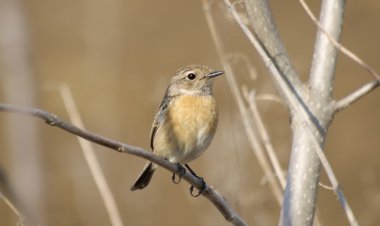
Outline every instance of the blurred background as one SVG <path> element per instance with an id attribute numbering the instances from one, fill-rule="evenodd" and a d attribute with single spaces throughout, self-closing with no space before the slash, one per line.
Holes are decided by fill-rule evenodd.
<path id="1" fill-rule="evenodd" d="M 204 14 L 201 1 L 147 0 L 132 1 L 112 0 L 58 1 L 36 0 L 30 1 L 0 0 L 0 102 L 41 108 L 70 120 L 57 87 L 65 82 L 71 89 L 87 130 L 119 141 L 149 149 L 149 135 L 152 122 L 169 80 L 177 69 L 187 64 L 204 64 L 216 69 L 222 69 Z M 21 211 L 32 219 L 28 222 L 33 225 L 110 225 L 109 218 L 84 158 L 76 137 L 32 117 L 0 113 L 0 179 L 2 192 L 18 206 Z M 222 75 L 214 82 L 214 92 L 219 105 L 220 114 L 217 134 L 209 149 L 190 166 L 224 195 L 231 205 L 251 225 L 277 225 L 280 209 L 249 145 L 237 106 L 228 87 L 226 80 Z M 380 138 L 380 90 L 375 91 L 336 116 L 330 128 L 325 150 L 351 206 L 361 225 L 380 225 Z M 193 198 L 188 194 L 189 185 L 183 181 L 177 186 L 171 182 L 171 174 L 164 170 L 158 170 L 149 187 L 133 193 L 129 189 L 146 162 L 142 159 L 95 146 L 97 156 L 118 206 L 124 225 L 229 225 L 215 208 L 203 197 Z M 379 71 L 380 41 L 380 1 L 347 1 L 342 42 Z M 316 29 L 297 1 L 270 1 L 279 29 L 295 66 L 303 81 L 307 81 L 311 61 Z M 221 37 L 229 50 L 247 57 L 256 70 L 257 78 L 253 79 L 242 70 L 237 78 L 240 84 L 262 93 L 275 93 L 265 67 L 232 19 L 227 16 L 223 1 L 214 1 L 211 7 Z M 283 169 L 287 170 L 290 146 L 289 116 L 285 107 L 271 102 L 260 107 Z M 352 61 L 340 55 L 333 95 L 339 100 L 373 78 Z M 332 191 L 320 188 L 318 202 L 319 215 L 322 225 L 348 225 L 343 211 Z M 18 220 L 13 211 L 0 199 L 0 225 L 16 225 Z M 312 8 L 317 15 L 320 3 L 314 0 Z M 328 179 L 323 175 L 320 182 L 328 184 Z"/>

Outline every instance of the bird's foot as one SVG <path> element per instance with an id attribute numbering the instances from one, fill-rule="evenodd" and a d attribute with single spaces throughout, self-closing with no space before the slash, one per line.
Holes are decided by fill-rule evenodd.
<path id="1" fill-rule="evenodd" d="M 200 196 L 203 191 L 204 191 L 206 187 L 206 183 L 202 177 L 195 176 L 197 177 L 197 178 L 201 180 L 201 185 L 199 190 L 197 194 L 193 194 L 194 187 L 193 184 L 190 188 L 190 192 L 191 196 L 196 197 Z"/>
<path id="2" fill-rule="evenodd" d="M 182 177 L 186 172 L 186 170 L 181 164 L 177 163 L 177 172 L 179 172 L 178 177 L 179 175 L 179 178 L 177 182 L 176 179 L 176 175 L 177 174 L 173 173 L 172 178 L 173 183 L 176 184 L 180 183 Z"/>
<path id="3" fill-rule="evenodd" d="M 185 164 L 185 166 L 193 176 L 194 176 L 200 180 L 201 180 L 201 184 L 200 188 L 198 192 L 198 194 L 193 194 L 194 187 L 193 184 L 190 188 L 190 192 L 191 196 L 196 197 L 200 196 L 203 191 L 204 191 L 206 187 L 206 183 L 203 178 L 198 176 L 190 167 L 188 164 Z"/>

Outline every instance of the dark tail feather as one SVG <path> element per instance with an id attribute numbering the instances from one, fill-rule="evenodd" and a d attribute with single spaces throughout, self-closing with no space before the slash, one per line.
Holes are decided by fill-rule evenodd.
<path id="1" fill-rule="evenodd" d="M 145 167 L 143 171 L 139 177 L 131 188 L 132 191 L 139 189 L 142 189 L 146 187 L 149 183 L 153 175 L 153 174 L 157 167 L 155 164 L 154 166 L 152 162 L 149 162 Z"/>

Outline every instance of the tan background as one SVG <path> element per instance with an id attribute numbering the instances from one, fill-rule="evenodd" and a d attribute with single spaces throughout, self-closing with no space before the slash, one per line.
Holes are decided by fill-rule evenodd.
<path id="1" fill-rule="evenodd" d="M 37 85 L 38 107 L 69 119 L 56 87 L 57 82 L 65 82 L 69 84 L 88 130 L 130 144 L 148 148 L 150 126 L 169 79 L 180 66 L 196 63 L 208 65 L 216 69 L 222 69 L 202 9 L 201 1 L 150 1 L 146 0 L 132 1 L 113 0 L 83 1 L 57 1 L 35 0 L 22 2 L 29 33 L 30 61 Z M 220 122 L 216 136 L 208 151 L 192 164 L 193 168 L 220 191 L 250 225 L 277 225 L 280 208 L 275 200 L 248 144 L 237 107 L 234 102 L 225 79 L 221 76 L 215 83 L 214 88 L 220 111 Z M 361 225 L 380 225 L 380 141 L 379 137 L 380 121 L 380 92 L 377 90 L 336 116 L 328 134 L 326 152 L 348 199 Z M 75 137 L 38 121 L 40 136 L 40 155 L 38 167 L 40 171 L 41 187 L 39 207 L 28 211 L 38 213 L 38 221 L 44 225 L 110 225 L 109 220 Z M 189 185 L 184 182 L 178 185 L 173 184 L 167 171 L 159 170 L 148 188 L 142 191 L 132 192 L 128 190 L 146 161 L 135 157 L 117 153 L 96 145 L 96 153 L 115 197 L 125 225 L 228 225 L 214 207 L 204 198 L 192 198 L 188 193 Z M 371 0 L 361 1 L 348 1 L 342 41 L 379 72 L 380 41 L 380 2 Z M 315 29 L 297 1 L 271 1 L 281 34 L 297 69 L 305 81 L 309 72 Z M 248 54 L 257 69 L 259 80 L 255 83 L 243 73 L 238 81 L 262 92 L 272 92 L 271 82 L 261 61 L 256 58 L 254 50 L 244 38 L 239 29 L 223 17 L 223 5 L 216 1 L 213 8 L 227 46 L 236 51 Z M 271 105 L 262 109 L 284 169 L 286 171 L 290 145 L 289 140 L 288 116 L 285 108 Z M 340 56 L 335 86 L 335 97 L 341 98 L 373 78 L 346 57 Z M 318 202 L 320 217 L 324 225 L 348 225 L 343 212 L 333 192 L 321 188 Z M 8 114 L 0 113 L 0 120 L 0 164 L 12 185 L 14 171 L 7 127 Z M 0 200 L 0 225 L 15 225 L 17 221 L 12 212 Z M 1 91 L 0 102 L 10 102 Z M 28 186 L 14 189 L 21 192 L 28 190 Z M 328 180 L 323 175 L 322 182 L 328 185 Z M 313 11 L 319 12 L 316 4 Z M 24 119 L 32 122 L 37 119 Z"/>

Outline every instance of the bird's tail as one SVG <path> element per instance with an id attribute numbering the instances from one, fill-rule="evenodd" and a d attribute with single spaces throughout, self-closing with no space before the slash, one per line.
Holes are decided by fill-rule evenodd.
<path id="1" fill-rule="evenodd" d="M 135 182 L 131 188 L 131 192 L 132 191 L 139 189 L 142 189 L 146 187 L 149 183 L 152 177 L 154 172 L 157 168 L 157 165 L 152 163 L 153 162 L 148 162 L 141 174 Z"/>

